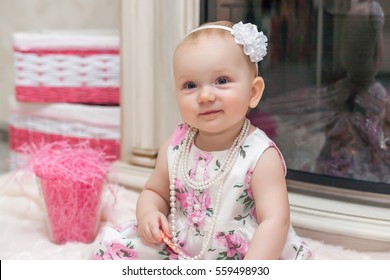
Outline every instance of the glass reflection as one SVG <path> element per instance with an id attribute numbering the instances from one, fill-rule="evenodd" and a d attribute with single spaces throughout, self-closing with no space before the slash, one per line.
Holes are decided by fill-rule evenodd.
<path id="1" fill-rule="evenodd" d="M 337 44 L 337 52 L 334 52 L 333 60 L 339 59 L 342 77 L 323 86 L 317 87 L 300 88 L 282 95 L 268 98 L 263 110 L 270 112 L 278 119 L 278 134 L 276 138 L 285 144 L 285 155 L 290 168 L 334 176 L 363 180 L 390 183 L 390 167 L 390 122 L 389 113 L 390 95 L 384 86 L 376 77 L 381 63 L 383 52 L 383 36 L 384 14 L 379 2 L 373 1 L 351 2 L 337 14 L 333 12 L 334 34 L 338 34 L 337 38 L 333 36 L 333 44 Z M 333 66 L 336 71 L 324 70 L 326 77 L 338 76 L 337 67 L 329 63 L 323 64 L 328 67 Z M 292 136 L 294 140 L 294 145 L 285 141 Z"/>
<path id="2" fill-rule="evenodd" d="M 252 111 L 249 116 L 252 122 L 267 132 L 277 143 L 282 150 L 289 169 L 346 178 L 383 183 L 390 183 L 390 96 L 388 91 L 390 84 L 388 68 L 390 56 L 386 49 L 386 42 L 390 40 L 390 30 L 385 21 L 386 15 L 385 11 L 390 9 L 390 1 L 356 0 L 282 0 L 278 1 L 232 0 L 206 1 L 213 2 L 216 10 L 215 17 L 209 15 L 205 20 L 215 20 L 250 21 L 256 23 L 269 38 L 269 51 L 265 60 L 259 64 L 260 71 L 266 82 L 266 91 L 259 107 Z"/>

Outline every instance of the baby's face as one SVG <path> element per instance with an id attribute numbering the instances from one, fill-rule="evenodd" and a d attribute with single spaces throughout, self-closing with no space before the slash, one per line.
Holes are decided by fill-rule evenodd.
<path id="1" fill-rule="evenodd" d="M 248 57 L 242 52 L 242 47 L 235 42 L 232 36 L 222 36 L 214 34 L 211 35 L 203 34 L 198 37 L 196 41 L 186 42 L 182 43 L 176 50 L 174 58 L 174 74 L 176 89 L 176 93 L 178 104 L 183 120 L 190 125 L 204 131 L 211 132 L 215 132 L 222 131 L 241 123 L 247 112 L 249 107 L 251 95 L 252 83 L 255 77 L 254 65 L 250 63 Z"/>

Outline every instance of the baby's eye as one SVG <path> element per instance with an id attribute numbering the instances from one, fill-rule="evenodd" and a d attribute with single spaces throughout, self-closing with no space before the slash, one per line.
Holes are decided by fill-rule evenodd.
<path id="1" fill-rule="evenodd" d="M 192 89 L 196 88 L 196 84 L 193 82 L 187 82 L 186 84 L 185 82 L 184 88 L 188 89 Z"/>
<path id="2" fill-rule="evenodd" d="M 229 81 L 226 77 L 221 77 L 216 80 L 216 84 L 221 85 L 227 84 Z"/>

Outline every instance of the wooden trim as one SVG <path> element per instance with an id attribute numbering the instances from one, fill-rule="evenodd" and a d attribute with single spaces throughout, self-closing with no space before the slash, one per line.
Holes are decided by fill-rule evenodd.
<path id="1" fill-rule="evenodd" d="M 388 208 L 390 204 L 390 196 L 386 195 L 367 193 L 324 186 L 288 180 L 289 194 L 292 223 L 296 226 L 309 230 L 332 234 L 382 242 L 390 242 L 390 217 Z"/>
<path id="2" fill-rule="evenodd" d="M 110 181 L 129 188 L 136 190 L 140 192 L 143 188 L 153 169 L 145 167 L 130 164 L 120 161 L 116 161 L 113 166 L 113 170 L 109 177 Z"/>

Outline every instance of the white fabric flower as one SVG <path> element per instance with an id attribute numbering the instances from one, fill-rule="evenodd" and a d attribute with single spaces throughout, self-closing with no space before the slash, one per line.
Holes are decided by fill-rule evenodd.
<path id="1" fill-rule="evenodd" d="M 250 23 L 243 24 L 242 21 L 233 26 L 231 32 L 235 39 L 236 43 L 243 45 L 243 50 L 245 54 L 249 56 L 252 62 L 260 62 L 267 53 L 267 38 L 262 32 L 258 32 L 257 26 Z"/>

